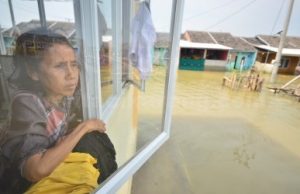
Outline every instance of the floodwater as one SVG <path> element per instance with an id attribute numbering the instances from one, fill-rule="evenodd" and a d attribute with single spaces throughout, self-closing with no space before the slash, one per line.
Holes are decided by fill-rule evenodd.
<path id="1" fill-rule="evenodd" d="M 164 194 L 173 193 L 194 193 L 253 194 L 280 194 L 284 193 L 291 194 L 300 194 L 300 103 L 296 98 L 283 94 L 274 94 L 267 89 L 269 77 L 264 75 L 266 81 L 261 92 L 255 92 L 242 88 L 235 90 L 220 86 L 225 72 L 205 72 L 179 71 L 177 77 L 176 93 L 173 111 L 172 130 L 170 138 L 138 172 L 134 177 L 132 190 L 132 194 L 145 193 L 160 193 Z M 153 79 L 149 81 L 147 97 L 141 96 L 142 107 L 147 110 L 143 117 L 144 127 L 148 117 L 151 126 L 155 125 L 159 126 L 160 118 L 153 116 L 158 109 L 153 108 L 154 104 L 160 105 L 162 96 L 157 103 L 155 102 L 159 95 L 153 91 L 163 91 L 157 89 L 164 85 L 164 79 L 159 79 L 162 69 L 156 68 Z M 280 86 L 290 80 L 294 76 L 279 76 L 275 85 Z M 147 135 L 151 134 L 148 130 Z"/>

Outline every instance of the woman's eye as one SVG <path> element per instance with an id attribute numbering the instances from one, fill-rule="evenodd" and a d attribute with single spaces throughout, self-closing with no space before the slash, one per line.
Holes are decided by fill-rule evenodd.
<path id="1" fill-rule="evenodd" d="M 65 67 L 65 64 L 61 63 L 60 63 L 56 65 L 55 68 L 62 69 L 66 68 Z"/>
<path id="2" fill-rule="evenodd" d="M 71 66 L 73 67 L 77 67 L 75 68 L 79 67 L 77 63 L 72 63 Z"/>

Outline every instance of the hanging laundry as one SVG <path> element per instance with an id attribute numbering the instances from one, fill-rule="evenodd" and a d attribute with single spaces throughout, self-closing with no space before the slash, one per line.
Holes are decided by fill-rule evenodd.
<path id="1" fill-rule="evenodd" d="M 130 51 L 129 55 L 132 62 L 135 67 L 139 70 L 141 79 L 143 80 L 147 79 L 150 75 L 152 68 L 153 59 L 152 59 L 154 43 L 156 39 L 156 34 L 148 4 L 148 3 L 144 1 L 140 5 L 139 9 L 133 20 L 131 30 L 131 40 Z"/>

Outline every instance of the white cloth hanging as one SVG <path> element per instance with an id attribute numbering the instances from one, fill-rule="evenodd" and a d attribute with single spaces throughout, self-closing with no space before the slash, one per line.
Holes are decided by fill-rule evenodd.
<path id="1" fill-rule="evenodd" d="M 132 62 L 135 67 L 139 70 L 141 79 L 144 80 L 149 77 L 152 70 L 153 54 L 154 43 L 156 39 L 156 34 L 154 26 L 152 21 L 151 14 L 146 2 L 142 2 L 138 11 L 133 20 L 131 30 L 131 40 L 130 51 L 129 55 Z"/>

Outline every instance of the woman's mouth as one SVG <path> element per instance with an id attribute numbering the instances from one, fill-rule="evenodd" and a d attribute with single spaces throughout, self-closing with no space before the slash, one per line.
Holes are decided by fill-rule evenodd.
<path id="1" fill-rule="evenodd" d="M 65 86 L 65 88 L 71 90 L 71 89 L 75 89 L 77 85 L 78 84 L 69 84 Z"/>

